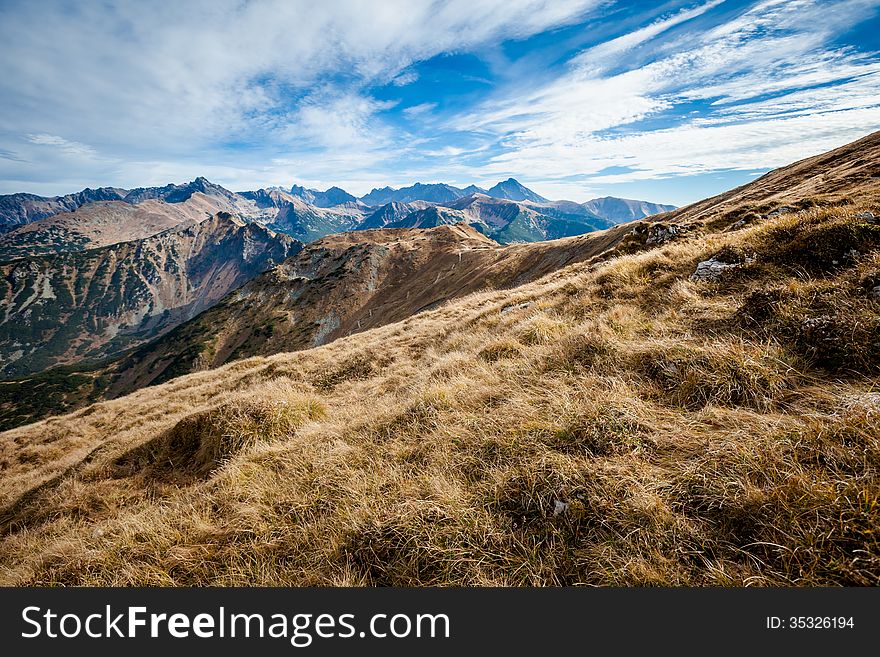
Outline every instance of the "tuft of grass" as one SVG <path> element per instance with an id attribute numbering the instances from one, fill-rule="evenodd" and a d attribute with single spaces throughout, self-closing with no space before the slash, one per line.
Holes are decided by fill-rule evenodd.
<path id="1" fill-rule="evenodd" d="M 539 314 L 526 321 L 519 334 L 519 337 L 522 342 L 527 345 L 545 344 L 553 341 L 560 337 L 565 333 L 569 326 L 566 321 L 543 314 Z"/>
<path id="2" fill-rule="evenodd" d="M 488 362 L 493 362 L 505 359 L 515 358 L 521 355 L 523 351 L 523 346 L 519 341 L 509 338 L 501 338 L 490 342 L 480 350 L 479 357 Z"/>
<path id="3" fill-rule="evenodd" d="M 629 358 L 631 367 L 651 380 L 658 388 L 662 399 L 674 405 L 691 410 L 699 409 L 711 403 L 734 407 L 743 406 L 768 410 L 788 391 L 795 387 L 799 373 L 782 351 L 772 349 L 760 350 L 734 343 L 723 348 L 689 348 L 667 345 L 663 347 L 634 352 Z"/>
<path id="4" fill-rule="evenodd" d="M 289 435 L 307 421 L 321 419 L 327 410 L 320 400 L 299 393 L 284 380 L 275 380 L 258 394 L 253 392 L 226 400 L 215 408 L 184 417 L 169 429 L 151 440 L 119 456 L 113 463 L 113 477 L 124 477 L 137 475 L 156 480 L 183 482 L 205 478 L 236 454 L 261 442 L 270 442 L 280 440 Z"/>

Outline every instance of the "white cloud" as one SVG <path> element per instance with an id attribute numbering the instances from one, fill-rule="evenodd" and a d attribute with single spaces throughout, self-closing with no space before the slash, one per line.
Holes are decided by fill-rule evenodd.
<path id="1" fill-rule="evenodd" d="M 238 0 L 145 3 L 132 0 L 71 4 L 61 8 L 51 1 L 20 1 L 0 4 L 0 56 L 8 65 L 0 79 L 0 148 L 13 151 L 15 135 L 32 134 L 62 135 L 71 143 L 87 143 L 106 157 L 137 162 L 160 158 L 180 162 L 195 152 L 218 151 L 222 143 L 254 144 L 265 156 L 273 150 L 262 145 L 297 149 L 296 140 L 285 145 L 279 140 L 304 138 L 328 148 L 338 147 L 345 138 L 367 140 L 376 126 L 366 115 L 381 110 L 360 92 L 366 85 L 389 82 L 410 83 L 416 80 L 410 64 L 446 51 L 462 51 L 514 37 L 523 37 L 576 20 L 601 0 L 385 0 L 376 3 L 353 0 L 317 3 L 306 0 L 270 0 L 243 3 Z M 333 85 L 338 96 L 353 99 L 357 107 L 338 117 L 322 117 L 319 106 L 295 107 L 290 100 L 317 87 Z M 18 166 L 16 177 L 62 177 L 37 152 L 30 152 L 28 167 Z M 327 110 L 343 111 L 341 102 Z M 302 122 L 292 129 L 291 120 Z"/>
<path id="2" fill-rule="evenodd" d="M 525 37 L 578 21 L 607 0 L 409 0 L 312 2 L 305 0 L 202 0 L 154 5 L 129 0 L 72 4 L 64 11 L 46 1 L 0 3 L 0 54 L 9 65 L 0 80 L 0 183 L 6 192 L 27 189 L 61 192 L 98 184 L 129 186 L 165 183 L 204 175 L 237 189 L 298 181 L 321 188 L 334 183 L 362 193 L 374 186 L 407 184 L 415 180 L 486 181 L 511 175 L 540 182 L 538 190 L 576 189 L 571 180 L 590 175 L 598 185 L 722 170 L 765 168 L 830 148 L 880 127 L 880 65 L 875 54 L 833 45 L 837 36 L 875 14 L 880 0 L 764 0 L 743 11 L 722 0 L 702 0 L 654 18 L 629 33 L 584 50 L 561 68 L 516 77 L 482 103 L 440 124 L 434 103 L 413 101 L 408 85 L 423 84 L 412 64 L 442 53 L 495 49 L 504 40 Z M 369 88 L 391 83 L 407 117 L 404 129 L 382 119 L 391 104 L 370 97 Z M 601 175 L 607 167 L 630 167 L 633 172 Z"/>
<path id="3" fill-rule="evenodd" d="M 571 60 L 570 64 L 577 67 L 582 67 L 589 70 L 594 74 L 599 73 L 605 65 L 617 63 L 622 54 L 639 46 L 676 26 L 700 16 L 724 2 L 726 0 L 710 0 L 710 1 L 690 9 L 683 9 L 670 16 L 659 19 L 647 26 L 588 49 Z"/>
<path id="4" fill-rule="evenodd" d="M 431 111 L 437 107 L 437 103 L 430 102 L 428 103 L 423 103 L 408 107 L 403 110 L 403 114 L 408 118 L 413 118 L 422 115 Z"/>
<path id="5" fill-rule="evenodd" d="M 419 79 L 419 76 L 417 72 L 410 70 L 402 73 L 393 78 L 390 82 L 395 86 L 402 87 L 413 83 Z"/>
<path id="6" fill-rule="evenodd" d="M 609 184 L 731 169 L 771 168 L 840 145 L 880 127 L 880 64 L 868 56 L 826 47 L 837 32 L 866 16 L 878 2 L 789 2 L 765 1 L 718 27 L 657 45 L 656 56 L 640 67 L 605 76 L 610 61 L 620 65 L 630 48 L 660 34 L 664 28 L 701 15 L 707 4 L 588 50 L 574 59 L 569 73 L 538 89 L 513 89 L 505 99 L 488 101 L 474 116 L 462 117 L 454 125 L 459 130 L 471 124 L 495 134 L 506 147 L 480 173 L 503 175 L 521 170 L 549 181 L 598 173 L 609 167 L 630 167 L 632 172 L 592 178 L 591 182 Z M 672 127 L 640 129 L 639 120 L 665 116 Z M 694 115 L 680 112 L 696 100 L 705 103 Z"/>
<path id="7" fill-rule="evenodd" d="M 91 157 L 96 154 L 94 149 L 88 145 L 66 139 L 56 135 L 42 133 L 40 134 L 29 134 L 25 137 L 30 143 L 42 146 L 48 146 L 53 147 L 67 155 L 82 157 Z"/>

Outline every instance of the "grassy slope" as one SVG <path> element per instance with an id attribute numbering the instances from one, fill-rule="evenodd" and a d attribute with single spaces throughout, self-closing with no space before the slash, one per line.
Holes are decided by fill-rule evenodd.
<path id="1" fill-rule="evenodd" d="M 440 308 L 312 350 L 244 360 L 3 434 L 0 580 L 12 584 L 566 584 L 759 585 L 880 584 L 880 394 L 879 302 L 868 294 L 880 277 L 880 228 L 855 218 L 856 211 L 879 208 L 871 198 L 758 220 L 734 232 L 697 229 L 678 241 L 600 263 L 579 263 L 514 290 L 474 294 Z M 688 280 L 697 263 L 719 253 L 729 262 L 756 258 L 713 285 Z"/>
<path id="2" fill-rule="evenodd" d="M 353 232 L 331 236 L 308 245 L 294 260 L 309 279 L 291 280 L 292 263 L 256 278 L 193 320 L 117 359 L 73 368 L 57 368 L 0 385 L 0 429 L 8 429 L 36 421 L 53 414 L 68 413 L 95 401 L 122 396 L 147 385 L 153 385 L 190 372 L 219 366 L 232 360 L 312 347 L 320 331 L 323 342 L 404 319 L 417 312 L 478 290 L 514 287 L 534 280 L 569 263 L 593 258 L 615 246 L 631 228 L 625 226 L 564 240 L 499 247 L 472 229 L 459 225 L 424 230 L 392 229 Z M 329 330 L 323 327 L 332 319 Z"/>

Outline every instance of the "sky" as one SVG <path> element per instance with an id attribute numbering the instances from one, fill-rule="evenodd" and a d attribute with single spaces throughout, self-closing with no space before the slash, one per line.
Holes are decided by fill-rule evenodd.
<path id="1" fill-rule="evenodd" d="M 377 187 L 439 182 L 488 186 L 512 176 L 546 197 L 579 201 L 609 195 L 682 205 L 747 182 L 770 169 L 840 146 L 880 128 L 880 0 L 718 0 L 638 2 L 618 0 L 322 0 L 231 0 L 62 2 L 0 0 L 0 193 L 62 194 L 98 186 L 134 187 L 187 181 L 201 175 L 234 191 L 298 184 L 323 190 L 334 184 L 360 196 Z"/>

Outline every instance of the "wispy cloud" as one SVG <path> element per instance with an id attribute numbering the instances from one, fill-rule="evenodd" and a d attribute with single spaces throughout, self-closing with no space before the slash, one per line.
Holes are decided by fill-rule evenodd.
<path id="1" fill-rule="evenodd" d="M 592 183 L 616 183 L 731 169 L 770 168 L 843 143 L 880 126 L 880 81 L 875 53 L 866 54 L 829 46 L 837 32 L 871 15 L 877 2 L 785 2 L 764 1 L 738 16 L 704 32 L 691 33 L 655 46 L 659 56 L 636 68 L 604 76 L 606 69 L 624 63 L 614 58 L 637 45 L 644 46 L 668 28 L 701 15 L 719 3 L 708 3 L 653 23 L 647 27 L 592 48 L 572 59 L 569 72 L 542 88 L 511 95 L 503 102 L 488 101 L 475 116 L 458 119 L 457 128 L 470 124 L 493 132 L 506 146 L 483 169 L 503 175 L 517 169 L 549 180 L 596 174 L 610 167 L 630 167 L 631 173 L 592 177 Z"/>
<path id="2" fill-rule="evenodd" d="M 390 82 L 395 86 L 402 87 L 411 84 L 419 79 L 419 76 L 417 72 L 410 70 L 402 73 L 393 78 Z"/>
<path id="3" fill-rule="evenodd" d="M 91 157 L 96 154 L 95 150 L 90 146 L 75 141 L 71 141 L 56 135 L 42 133 L 40 134 L 29 134 L 25 137 L 30 143 L 38 145 L 51 147 L 67 155 L 81 157 Z"/>
<path id="4" fill-rule="evenodd" d="M 422 103 L 402 109 L 402 112 L 406 117 L 411 118 L 425 114 L 431 111 L 437 107 L 437 103 L 430 102 L 426 103 Z"/>

